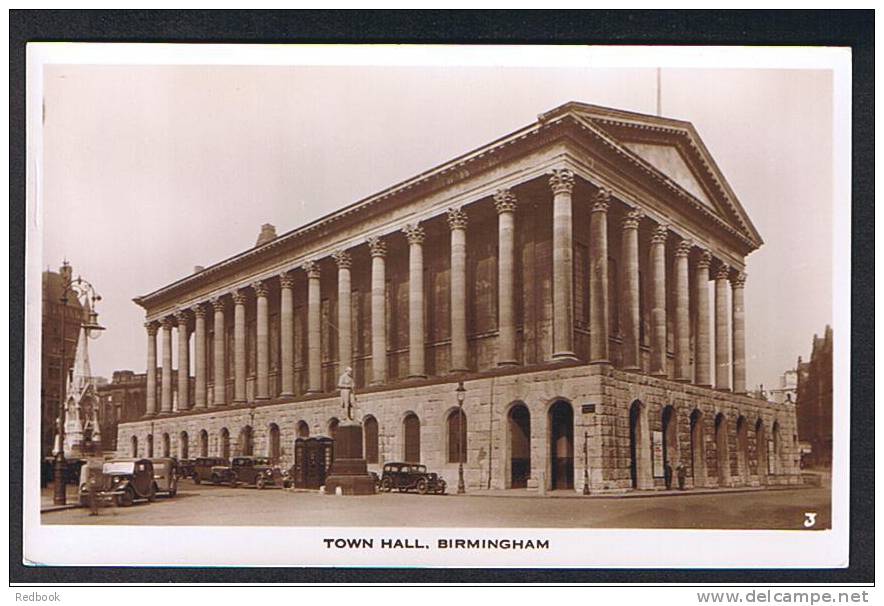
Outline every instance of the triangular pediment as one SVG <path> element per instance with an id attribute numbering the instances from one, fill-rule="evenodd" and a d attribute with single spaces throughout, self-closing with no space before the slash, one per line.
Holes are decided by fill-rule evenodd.
<path id="1" fill-rule="evenodd" d="M 685 160 L 676 146 L 657 143 L 639 142 L 631 142 L 625 141 L 623 144 L 658 170 L 694 196 L 710 209 L 718 211 L 715 205 L 707 194 L 703 186 Z"/>

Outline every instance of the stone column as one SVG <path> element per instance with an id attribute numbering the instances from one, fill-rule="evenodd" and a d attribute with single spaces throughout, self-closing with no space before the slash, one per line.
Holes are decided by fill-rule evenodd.
<path id="1" fill-rule="evenodd" d="M 575 360 L 576 356 L 573 350 L 573 285 L 572 192 L 574 184 L 574 174 L 568 169 L 557 169 L 552 172 L 549 182 L 553 193 L 553 347 L 553 360 Z"/>
<path id="2" fill-rule="evenodd" d="M 222 406 L 226 404 L 226 359 L 225 352 L 226 342 L 225 335 L 224 300 L 220 297 L 215 297 L 211 302 L 214 310 L 213 327 L 214 334 L 213 353 L 214 358 L 213 362 L 214 370 L 213 402 L 213 406 Z"/>
<path id="3" fill-rule="evenodd" d="M 409 246 L 409 378 L 425 378 L 424 323 L 423 254 L 422 246 L 425 238 L 425 234 L 423 228 L 416 224 L 406 226 L 404 230 Z"/>
<path id="4" fill-rule="evenodd" d="M 352 368 L 352 333 L 351 310 L 351 255 L 344 251 L 338 251 L 333 255 L 338 267 L 338 361 L 339 373 L 343 373 L 346 368 Z"/>
<path id="5" fill-rule="evenodd" d="M 372 384 L 381 384 L 385 382 L 387 365 L 386 332 L 386 287 L 385 266 L 386 244 L 380 237 L 372 237 L 368 241 L 371 257 L 371 297 L 372 371 Z"/>
<path id="6" fill-rule="evenodd" d="M 256 295 L 256 387 L 255 400 L 265 400 L 270 399 L 269 378 L 270 345 L 269 338 L 268 288 L 263 281 L 257 281 L 251 285 Z"/>
<path id="7" fill-rule="evenodd" d="M 498 272 L 498 366 L 511 366 L 517 364 L 516 353 L 516 332 L 514 302 L 515 256 L 515 213 L 517 202 L 515 195 L 507 188 L 494 193 L 494 201 L 498 216 L 498 235 L 499 239 Z"/>
<path id="8" fill-rule="evenodd" d="M 732 314 L 733 332 L 732 339 L 733 361 L 733 392 L 742 394 L 746 393 L 746 371 L 745 348 L 745 321 L 744 290 L 747 274 L 740 272 L 732 279 Z"/>
<path id="9" fill-rule="evenodd" d="M 640 331 L 640 304 L 638 227 L 643 216 L 642 212 L 636 209 L 632 209 L 627 212 L 622 224 L 621 253 L 622 260 L 621 297 L 621 320 L 623 335 L 623 367 L 627 370 L 641 370 Z"/>
<path id="10" fill-rule="evenodd" d="M 466 242 L 467 214 L 462 208 L 453 208 L 448 210 L 448 221 L 451 232 L 450 304 L 451 332 L 450 365 L 452 373 L 468 371 L 468 354 L 466 312 Z"/>
<path id="11" fill-rule="evenodd" d="M 667 372 L 666 358 L 667 340 L 666 295 L 666 260 L 665 256 L 668 227 L 660 224 L 653 232 L 650 248 L 651 292 L 651 355 L 650 374 L 657 376 L 666 376 Z"/>
<path id="12" fill-rule="evenodd" d="M 677 247 L 675 253 L 675 273 L 674 278 L 675 300 L 675 345 L 676 353 L 675 380 L 686 382 L 690 381 L 690 342 L 689 283 L 689 262 L 688 258 L 693 244 L 687 240 L 682 240 Z"/>
<path id="13" fill-rule="evenodd" d="M 322 389 L 321 354 L 321 308 L 320 275 L 319 265 L 314 261 L 307 261 L 303 267 L 307 275 L 307 281 L 308 291 L 307 295 L 308 319 L 308 329 L 307 333 L 308 343 L 308 393 L 320 393 Z"/>
<path id="14" fill-rule="evenodd" d="M 722 262 L 716 274 L 715 292 L 715 388 L 721 390 L 729 390 L 731 369 L 730 370 L 729 321 L 727 294 L 730 267 Z"/>
<path id="15" fill-rule="evenodd" d="M 166 316 L 162 321 L 162 332 L 163 338 L 162 349 L 161 403 L 161 413 L 168 414 L 172 412 L 172 339 L 171 334 L 173 323 L 172 318 Z"/>
<path id="16" fill-rule="evenodd" d="M 709 330 L 710 316 L 708 287 L 709 277 L 709 269 L 711 262 L 711 253 L 707 250 L 702 250 L 697 263 L 695 275 L 696 319 L 696 330 L 695 381 L 697 385 L 710 387 L 712 383 L 710 364 Z"/>
<path id="17" fill-rule="evenodd" d="M 232 296 L 234 304 L 234 404 L 246 403 L 246 375 L 247 371 L 246 348 L 246 321 L 245 312 L 246 294 L 241 291 L 235 291 Z"/>
<path id="18" fill-rule="evenodd" d="M 157 414 L 156 382 L 157 360 L 156 338 L 158 329 L 158 324 L 153 321 L 145 323 L 148 336 L 146 390 L 146 415 L 152 416 Z"/>
<path id="19" fill-rule="evenodd" d="M 201 303 L 194 306 L 193 311 L 195 319 L 195 330 L 194 334 L 195 346 L 195 381 L 194 406 L 201 409 L 207 407 L 207 366 L 206 329 L 205 316 L 206 310 L 205 305 Z"/>
<path id="20" fill-rule="evenodd" d="M 609 343 L 608 339 L 609 317 L 607 219 L 610 200 L 610 192 L 601 188 L 596 195 L 591 209 L 590 230 L 590 362 L 609 362 Z"/>
<path id="21" fill-rule="evenodd" d="M 177 380 L 178 402 L 178 411 L 185 411 L 190 408 L 189 395 L 189 331 L 188 327 L 189 315 L 185 310 L 180 310 L 176 313 L 178 340 L 178 369 Z"/>
<path id="22" fill-rule="evenodd" d="M 294 395 L 294 325 L 293 278 L 286 272 L 279 274 L 280 292 L 280 335 L 281 341 L 280 348 L 281 380 L 281 396 L 290 397 Z"/>

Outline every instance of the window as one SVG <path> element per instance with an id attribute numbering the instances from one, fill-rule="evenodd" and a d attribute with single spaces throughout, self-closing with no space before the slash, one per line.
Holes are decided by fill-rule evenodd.
<path id="1" fill-rule="evenodd" d="M 447 459 L 449 463 L 457 463 L 466 462 L 467 440 L 467 427 L 466 414 L 459 408 L 449 412 L 446 422 L 448 439 L 448 455 Z"/>
<path id="2" fill-rule="evenodd" d="M 378 421 L 372 416 L 367 416 L 363 422 L 364 438 L 364 454 L 366 462 L 370 464 L 377 464 L 379 461 L 379 440 Z"/>

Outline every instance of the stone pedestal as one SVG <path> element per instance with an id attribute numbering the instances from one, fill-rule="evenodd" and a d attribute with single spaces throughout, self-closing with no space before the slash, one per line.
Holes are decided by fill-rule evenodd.
<path id="1" fill-rule="evenodd" d="M 339 486 L 343 495 L 368 495 L 377 493 L 374 480 L 367 470 L 367 465 L 363 455 L 363 432 L 361 424 L 353 421 L 345 421 L 340 424 L 336 431 L 334 449 L 334 460 L 325 484 L 325 494 L 334 495 Z"/>

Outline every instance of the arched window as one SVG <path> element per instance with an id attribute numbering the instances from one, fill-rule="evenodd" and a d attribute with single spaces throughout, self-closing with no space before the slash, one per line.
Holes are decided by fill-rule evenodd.
<path id="1" fill-rule="evenodd" d="M 278 462 L 281 454 L 280 449 L 280 429 L 275 423 L 271 423 L 269 427 L 268 455 L 273 463 Z"/>
<path id="2" fill-rule="evenodd" d="M 248 425 L 243 427 L 240 433 L 240 454 L 243 456 L 253 456 L 253 432 L 251 426 Z"/>
<path id="3" fill-rule="evenodd" d="M 226 427 L 221 429 L 220 436 L 220 445 L 219 452 L 221 457 L 226 459 L 230 459 L 230 436 L 229 431 Z"/>
<path id="4" fill-rule="evenodd" d="M 179 459 L 189 459 L 189 450 L 188 435 L 186 431 L 181 431 L 179 438 Z"/>
<path id="5" fill-rule="evenodd" d="M 168 433 L 164 433 L 162 436 L 162 457 L 170 457 L 170 438 Z"/>
<path id="6" fill-rule="evenodd" d="M 154 456 L 153 439 L 153 434 L 147 434 L 147 452 L 146 454 L 148 458 L 152 458 Z"/>
<path id="7" fill-rule="evenodd" d="M 363 420 L 364 442 L 364 454 L 366 463 L 373 464 L 379 463 L 379 437 L 378 422 L 373 416 L 369 415 Z"/>
<path id="8" fill-rule="evenodd" d="M 209 446 L 208 432 L 205 430 L 201 430 L 199 437 L 199 452 L 201 457 L 208 457 L 208 444 Z"/>
<path id="9" fill-rule="evenodd" d="M 403 421 L 403 432 L 404 438 L 403 457 L 405 462 L 414 463 L 419 463 L 421 451 L 420 436 L 420 421 L 417 415 L 413 412 L 407 414 Z"/>
<path id="10" fill-rule="evenodd" d="M 130 442 L 131 446 L 130 447 L 131 457 L 138 457 L 138 440 L 137 436 L 132 435 Z"/>
<path id="11" fill-rule="evenodd" d="M 449 463 L 466 463 L 467 441 L 467 422 L 466 415 L 460 407 L 449 412 L 446 420 L 447 434 L 448 438 L 447 443 L 447 459 Z"/>
<path id="12" fill-rule="evenodd" d="M 306 421 L 300 420 L 297 425 L 297 437 L 301 438 L 305 438 L 309 437 L 310 433 L 309 425 Z"/>

